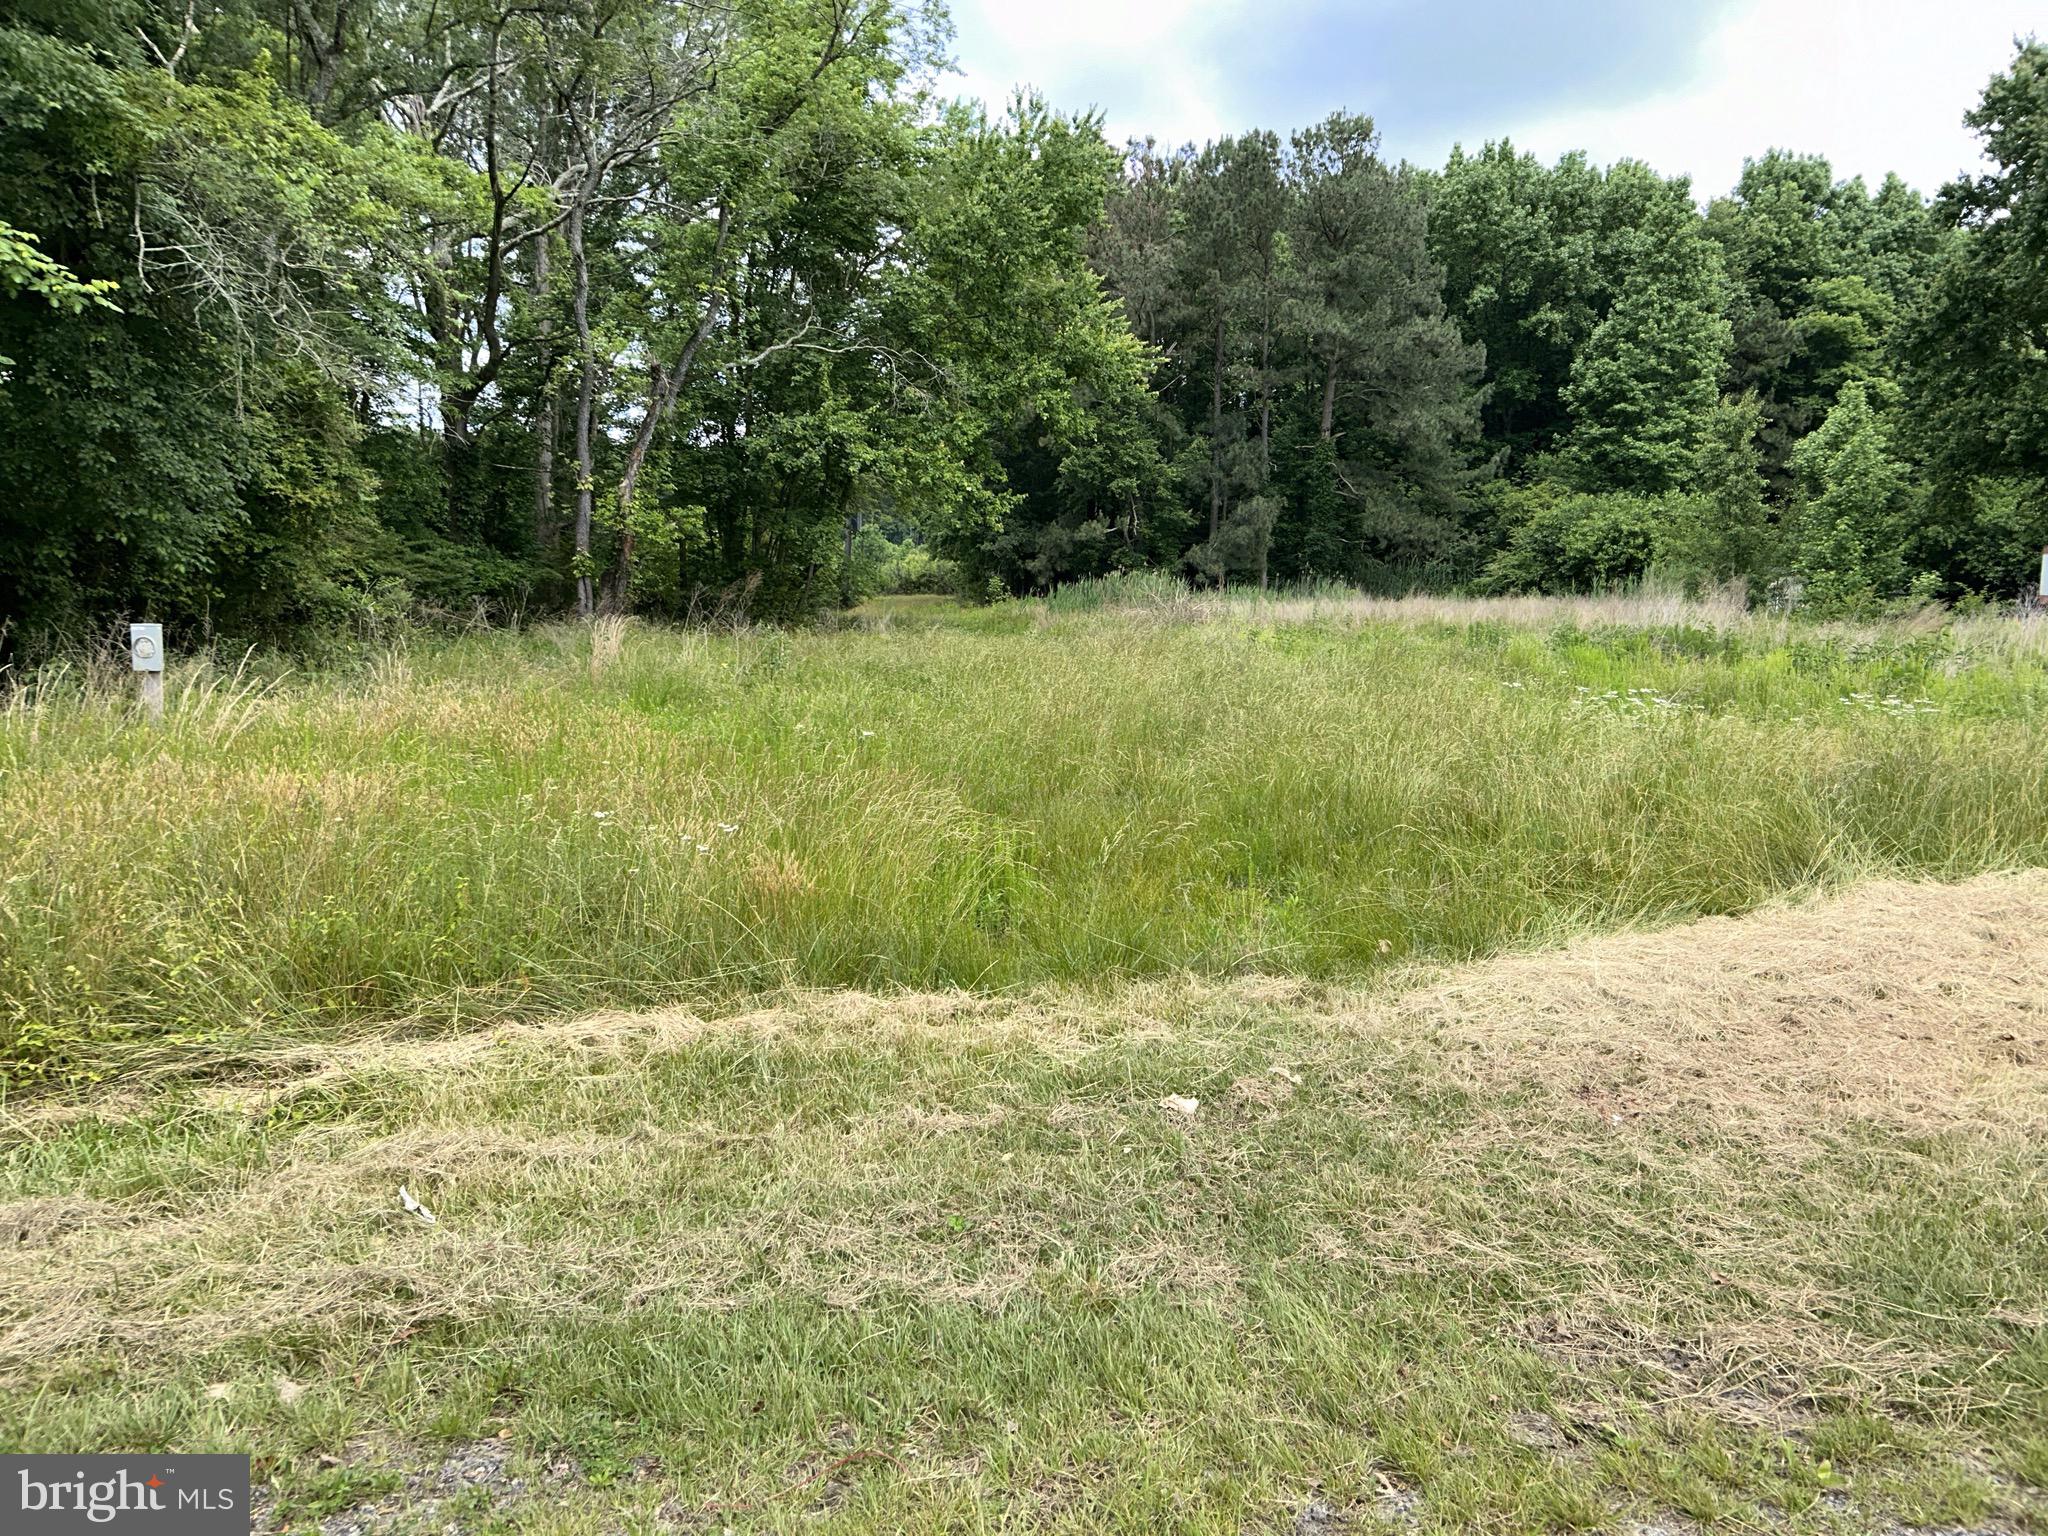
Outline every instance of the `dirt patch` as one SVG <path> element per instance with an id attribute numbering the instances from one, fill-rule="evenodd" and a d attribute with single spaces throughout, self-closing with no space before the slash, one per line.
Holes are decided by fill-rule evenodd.
<path id="1" fill-rule="evenodd" d="M 1367 1499 L 1351 1506 L 1337 1506 L 1322 1498 L 1311 1498 L 1299 1506 L 1290 1525 L 1295 1536 L 1333 1536 L 1337 1533 L 1366 1530 L 1383 1530 L 1389 1527 L 1413 1530 L 1421 1526 L 1425 1508 L 1421 1493 L 1381 1475 L 1378 1479 L 1378 1490 Z"/>
<path id="2" fill-rule="evenodd" d="M 253 1497 L 252 1530 L 255 1536 L 272 1536 L 281 1530 L 320 1532 L 320 1536 L 373 1536 L 402 1531 L 457 1531 L 472 1528 L 532 1500 L 558 1502 L 585 1494 L 582 1470 L 572 1457 L 555 1457 L 536 1463 L 521 1456 L 507 1440 L 487 1439 L 452 1446 L 436 1461 L 422 1464 L 408 1447 L 365 1443 L 351 1446 L 344 1456 L 322 1458 L 322 1464 L 387 1485 L 388 1491 L 370 1494 L 324 1513 L 287 1510 L 266 1487 Z"/>
<path id="3" fill-rule="evenodd" d="M 1684 1403 L 1735 1423 L 1786 1434 L 1813 1420 L 1817 1400 L 1779 1350 L 1758 1347 L 1756 1333 L 1746 1329 L 1688 1338 L 1669 1338 L 1611 1317 L 1544 1314 L 1525 1321 L 1518 1337 L 1579 1383 L 1626 1383 L 1636 1399 L 1658 1404 Z M 1535 1414 L 1517 1415 L 1507 1426 L 1510 1437 L 1533 1448 L 1561 1450 L 1581 1440 L 1606 1437 L 1611 1428 L 1601 1410 L 1590 1405 L 1557 1419 Z"/>
<path id="4" fill-rule="evenodd" d="M 1510 1415 L 1503 1423 L 1503 1430 L 1509 1439 L 1525 1449 L 1553 1454 L 1563 1454 L 1576 1444 L 1571 1434 L 1547 1413 L 1522 1412 Z"/>

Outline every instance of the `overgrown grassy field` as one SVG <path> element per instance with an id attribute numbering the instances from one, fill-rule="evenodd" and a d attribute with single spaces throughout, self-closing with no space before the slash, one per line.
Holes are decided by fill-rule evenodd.
<path id="1" fill-rule="evenodd" d="M 178 676 L 161 726 L 131 720 L 114 678 L 46 675 L 0 718 L 0 1292 L 0 1446 L 256 1451 L 264 1531 L 607 1533 L 726 1531 L 2048 1530 L 2048 876 L 2048 647 L 2016 624 L 1820 632 L 1685 606 L 1215 602 L 1112 591 L 984 610 L 885 604 L 837 633 L 716 635 L 614 627 L 478 636 L 319 679 Z"/>
<path id="2" fill-rule="evenodd" d="M 1342 607 L 1062 612 L 1024 605 L 818 634 L 545 630 L 385 656 L 359 675 L 258 686 L 217 676 L 174 677 L 166 721 L 139 728 L 120 679 L 48 679 L 0 713 L 0 1059 L 16 1072 L 85 1075 L 139 1059 L 203 1060 L 253 1041 L 329 1037 L 363 1023 L 444 1027 L 482 1018 L 735 999 L 784 985 L 990 989 L 1181 972 L 1359 978 L 1392 959 L 1463 957 L 1601 927 L 1739 911 L 1775 895 L 1887 872 L 1944 876 L 2048 860 L 2048 650 L 1986 624 L 1975 646 L 1950 634 L 1775 632 L 1680 609 L 1660 625 L 1480 618 L 1348 616 Z"/>

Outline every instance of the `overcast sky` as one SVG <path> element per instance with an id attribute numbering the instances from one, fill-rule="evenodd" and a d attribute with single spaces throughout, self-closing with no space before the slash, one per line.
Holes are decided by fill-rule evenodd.
<path id="1" fill-rule="evenodd" d="M 1977 159 L 1976 140 L 1960 123 L 1988 77 L 2010 60 L 2015 35 L 2048 31 L 2043 0 L 952 0 L 961 90 L 1001 105 L 1016 84 L 1033 84 L 1059 108 L 1100 108 L 1113 141 L 1149 134 L 1167 143 L 1202 140 L 1252 126 L 1292 129 L 1340 107 L 1374 116 L 1390 156 L 1439 164 L 1456 141 L 1472 147 L 1503 135 L 1546 158 L 1581 147 L 1601 163 L 1633 155 L 1667 174 L 1689 174 L 1702 197 L 1732 187 L 1744 158 L 1772 147 L 1827 154 L 1840 176 L 1862 173 L 1873 185 L 1893 169 L 1928 194 Z"/>

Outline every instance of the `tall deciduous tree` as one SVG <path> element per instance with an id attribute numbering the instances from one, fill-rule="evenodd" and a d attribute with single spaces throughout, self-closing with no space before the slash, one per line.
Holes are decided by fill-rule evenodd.
<path id="1" fill-rule="evenodd" d="M 1563 398 L 1573 422 L 1561 453 L 1569 475 L 1586 487 L 1658 492 L 1678 487 L 1699 451 L 1715 402 L 1731 333 L 1724 317 L 1719 255 L 1701 233 L 1682 181 L 1654 198 L 1633 233 L 1620 295 L 1576 358 Z"/>
<path id="2" fill-rule="evenodd" d="M 1582 155 L 1567 155 L 1552 169 L 1503 140 L 1472 155 L 1455 148 L 1445 169 L 1420 179 L 1427 207 L 1429 252 L 1444 272 L 1444 300 L 1468 340 L 1484 348 L 1487 366 L 1486 436 L 1517 466 L 1554 448 L 1569 422 L 1562 396 L 1575 358 L 1612 300 L 1613 274 L 1603 270 L 1601 224 L 1604 180 Z"/>
<path id="3" fill-rule="evenodd" d="M 1860 179 L 1836 181 L 1826 159 L 1774 151 L 1747 162 L 1737 188 L 1709 208 L 1705 227 L 1723 253 L 1733 339 L 1723 387 L 1756 395 L 1763 415 L 1760 439 L 1767 478 L 1780 497 L 1789 491 L 1791 447 L 1818 424 L 1845 383 L 1860 380 L 1886 387 L 1893 325 L 1902 308 L 1915 304 L 1939 252 L 1939 232 L 1924 203 L 1893 176 L 1873 201 Z"/>
<path id="4" fill-rule="evenodd" d="M 2031 43 L 2021 48 L 2009 69 L 1994 77 L 1967 121 L 1980 133 L 1992 170 L 1943 188 L 1938 209 L 1962 236 L 1948 250 L 1924 307 L 1915 314 L 1902 350 L 1913 442 L 1932 468 L 1933 508 L 1922 546 L 1956 584 L 2010 593 L 2034 567 L 2037 550 L 2048 541 L 2048 45 Z"/>

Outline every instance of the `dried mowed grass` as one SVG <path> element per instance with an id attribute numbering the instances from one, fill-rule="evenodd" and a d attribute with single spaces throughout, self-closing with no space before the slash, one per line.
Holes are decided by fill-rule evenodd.
<path id="1" fill-rule="evenodd" d="M 1834 899 L 1399 976 L 1368 992 L 1274 978 L 1164 981 L 1017 995 L 790 993 L 736 1015 L 624 1013 L 281 1050 L 224 1081 L 160 1080 L 10 1114 L 0 1196 L 0 1438 L 33 1450 L 124 1444 L 258 1446 L 281 1524 L 336 1518 L 395 1476 L 350 1448 L 505 1436 L 517 1455 L 637 1470 L 507 1508 L 457 1511 L 478 1528 L 1051 1529 L 1572 1528 L 1686 1520 L 1731 1529 L 2041 1528 L 2048 1467 L 2048 873 L 1866 884 Z M 398 1209 L 402 1181 L 439 1215 L 431 1227 Z M 841 1467 L 825 1448 L 888 1453 Z"/>
<path id="2" fill-rule="evenodd" d="M 1834 900 L 1735 918 L 1711 918 L 1670 929 L 1587 939 L 1559 950 L 1498 957 L 1396 998 L 1379 1023 L 1398 1033 L 1415 1025 L 1441 1031 L 1615 1113 L 1632 1116 L 1680 1113 L 1715 1118 L 1730 1132 L 1803 1144 L 1845 1120 L 1921 1135 L 1962 1131 L 2035 1138 L 2048 1129 L 2048 874 L 1991 875 L 1957 886 L 1891 881 L 1868 882 Z"/>

